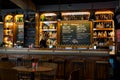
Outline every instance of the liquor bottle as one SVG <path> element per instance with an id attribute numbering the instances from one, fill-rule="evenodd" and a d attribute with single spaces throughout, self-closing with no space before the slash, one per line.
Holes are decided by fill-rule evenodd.
<path id="1" fill-rule="evenodd" d="M 94 32 L 93 35 L 95 37 L 97 37 L 97 32 Z"/>
<path id="2" fill-rule="evenodd" d="M 107 32 L 105 31 L 104 30 L 103 37 L 107 37 Z"/>

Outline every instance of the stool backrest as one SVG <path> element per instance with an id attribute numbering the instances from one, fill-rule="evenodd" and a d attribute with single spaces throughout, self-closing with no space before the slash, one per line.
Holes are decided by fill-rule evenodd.
<path id="1" fill-rule="evenodd" d="M 82 70 L 77 69 L 79 70 L 76 70 L 72 71 L 69 77 L 69 80 L 81 80 L 79 74 L 80 76 L 80 71 Z"/>

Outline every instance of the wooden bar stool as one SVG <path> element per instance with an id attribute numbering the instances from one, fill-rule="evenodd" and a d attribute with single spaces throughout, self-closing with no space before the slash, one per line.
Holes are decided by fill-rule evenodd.
<path id="1" fill-rule="evenodd" d="M 23 66 L 23 61 L 22 57 L 18 57 L 16 61 L 16 66 Z"/>
<path id="2" fill-rule="evenodd" d="M 109 73 L 110 65 L 108 61 L 96 61 L 95 68 L 95 74 L 94 72 L 95 76 L 95 80 L 109 80 Z"/>
<path id="3" fill-rule="evenodd" d="M 84 80 L 80 78 L 79 74 L 81 74 L 81 70 L 79 69 L 77 69 L 71 72 L 68 80 Z"/>
<path id="4" fill-rule="evenodd" d="M 57 64 L 58 65 L 57 70 L 57 74 L 56 75 L 57 79 L 65 79 L 65 64 L 66 66 L 65 62 L 65 58 L 63 57 L 62 57 L 56 56 L 58 57 L 54 57 L 53 62 Z"/>
<path id="5" fill-rule="evenodd" d="M 56 63 L 50 62 L 45 62 L 41 64 L 42 66 L 52 68 L 53 70 L 46 72 L 41 72 L 40 75 L 40 80 L 56 80 L 56 74 L 58 65 Z"/>
<path id="6" fill-rule="evenodd" d="M 79 77 L 78 80 L 84 80 L 84 77 L 85 73 L 84 75 L 85 70 L 84 72 L 85 68 L 84 70 L 85 66 L 84 61 L 83 59 L 72 59 L 70 62 L 71 66 L 70 64 L 71 67 L 70 70 L 71 71 L 70 73 L 71 77 L 73 73 L 72 72 L 78 72 L 79 74 L 78 73 Z"/>

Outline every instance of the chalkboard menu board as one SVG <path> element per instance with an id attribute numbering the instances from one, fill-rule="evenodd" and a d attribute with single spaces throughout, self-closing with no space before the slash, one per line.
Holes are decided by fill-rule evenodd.
<path id="1" fill-rule="evenodd" d="M 24 25 L 23 24 L 21 25 L 17 25 L 17 41 L 22 42 L 24 41 Z"/>
<path id="2" fill-rule="evenodd" d="M 63 45 L 90 45 L 91 43 L 91 22 L 89 21 L 83 21 L 85 22 L 81 21 L 62 21 L 60 25 L 60 44 Z"/>
<path id="3" fill-rule="evenodd" d="M 36 36 L 36 29 L 35 24 L 36 26 L 35 17 L 35 13 L 29 13 L 28 15 L 29 19 L 29 22 L 25 22 L 24 25 L 25 29 L 24 27 L 24 34 L 25 32 L 24 37 L 25 37 L 24 42 L 24 47 L 27 47 L 32 44 L 35 44 Z"/>
<path id="4" fill-rule="evenodd" d="M 3 24 L 0 24 L 0 43 L 4 42 L 3 41 Z"/>

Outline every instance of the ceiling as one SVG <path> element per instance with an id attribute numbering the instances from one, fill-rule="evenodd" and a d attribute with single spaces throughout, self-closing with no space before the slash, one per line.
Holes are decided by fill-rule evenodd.
<path id="1" fill-rule="evenodd" d="M 79 3 L 87 3 L 96 2 L 100 2 L 103 1 L 101 2 L 112 1 L 117 1 L 115 0 L 102 0 L 104 1 L 100 0 L 32 0 L 32 2 L 36 5 L 47 5 L 60 4 L 58 3 L 62 4 L 66 4 Z"/>
<path id="2" fill-rule="evenodd" d="M 18 6 L 13 3 L 9 0 L 0 0 L 0 9 L 15 9 L 20 8 Z"/>
<path id="3" fill-rule="evenodd" d="M 79 3 L 87 3 L 96 2 L 100 2 L 102 1 L 100 0 L 95 0 L 97 1 L 93 0 L 32 0 L 32 1 L 35 5 L 36 7 L 42 5 L 49 5 L 62 4 L 66 4 Z M 15 4 L 9 0 L 0 0 L 0 9 L 16 9 L 21 8 L 19 7 Z M 115 0 L 105 0 L 101 2 L 111 1 L 117 1 Z M 28 1 L 29 1 L 30 0 L 28 0 Z"/>

